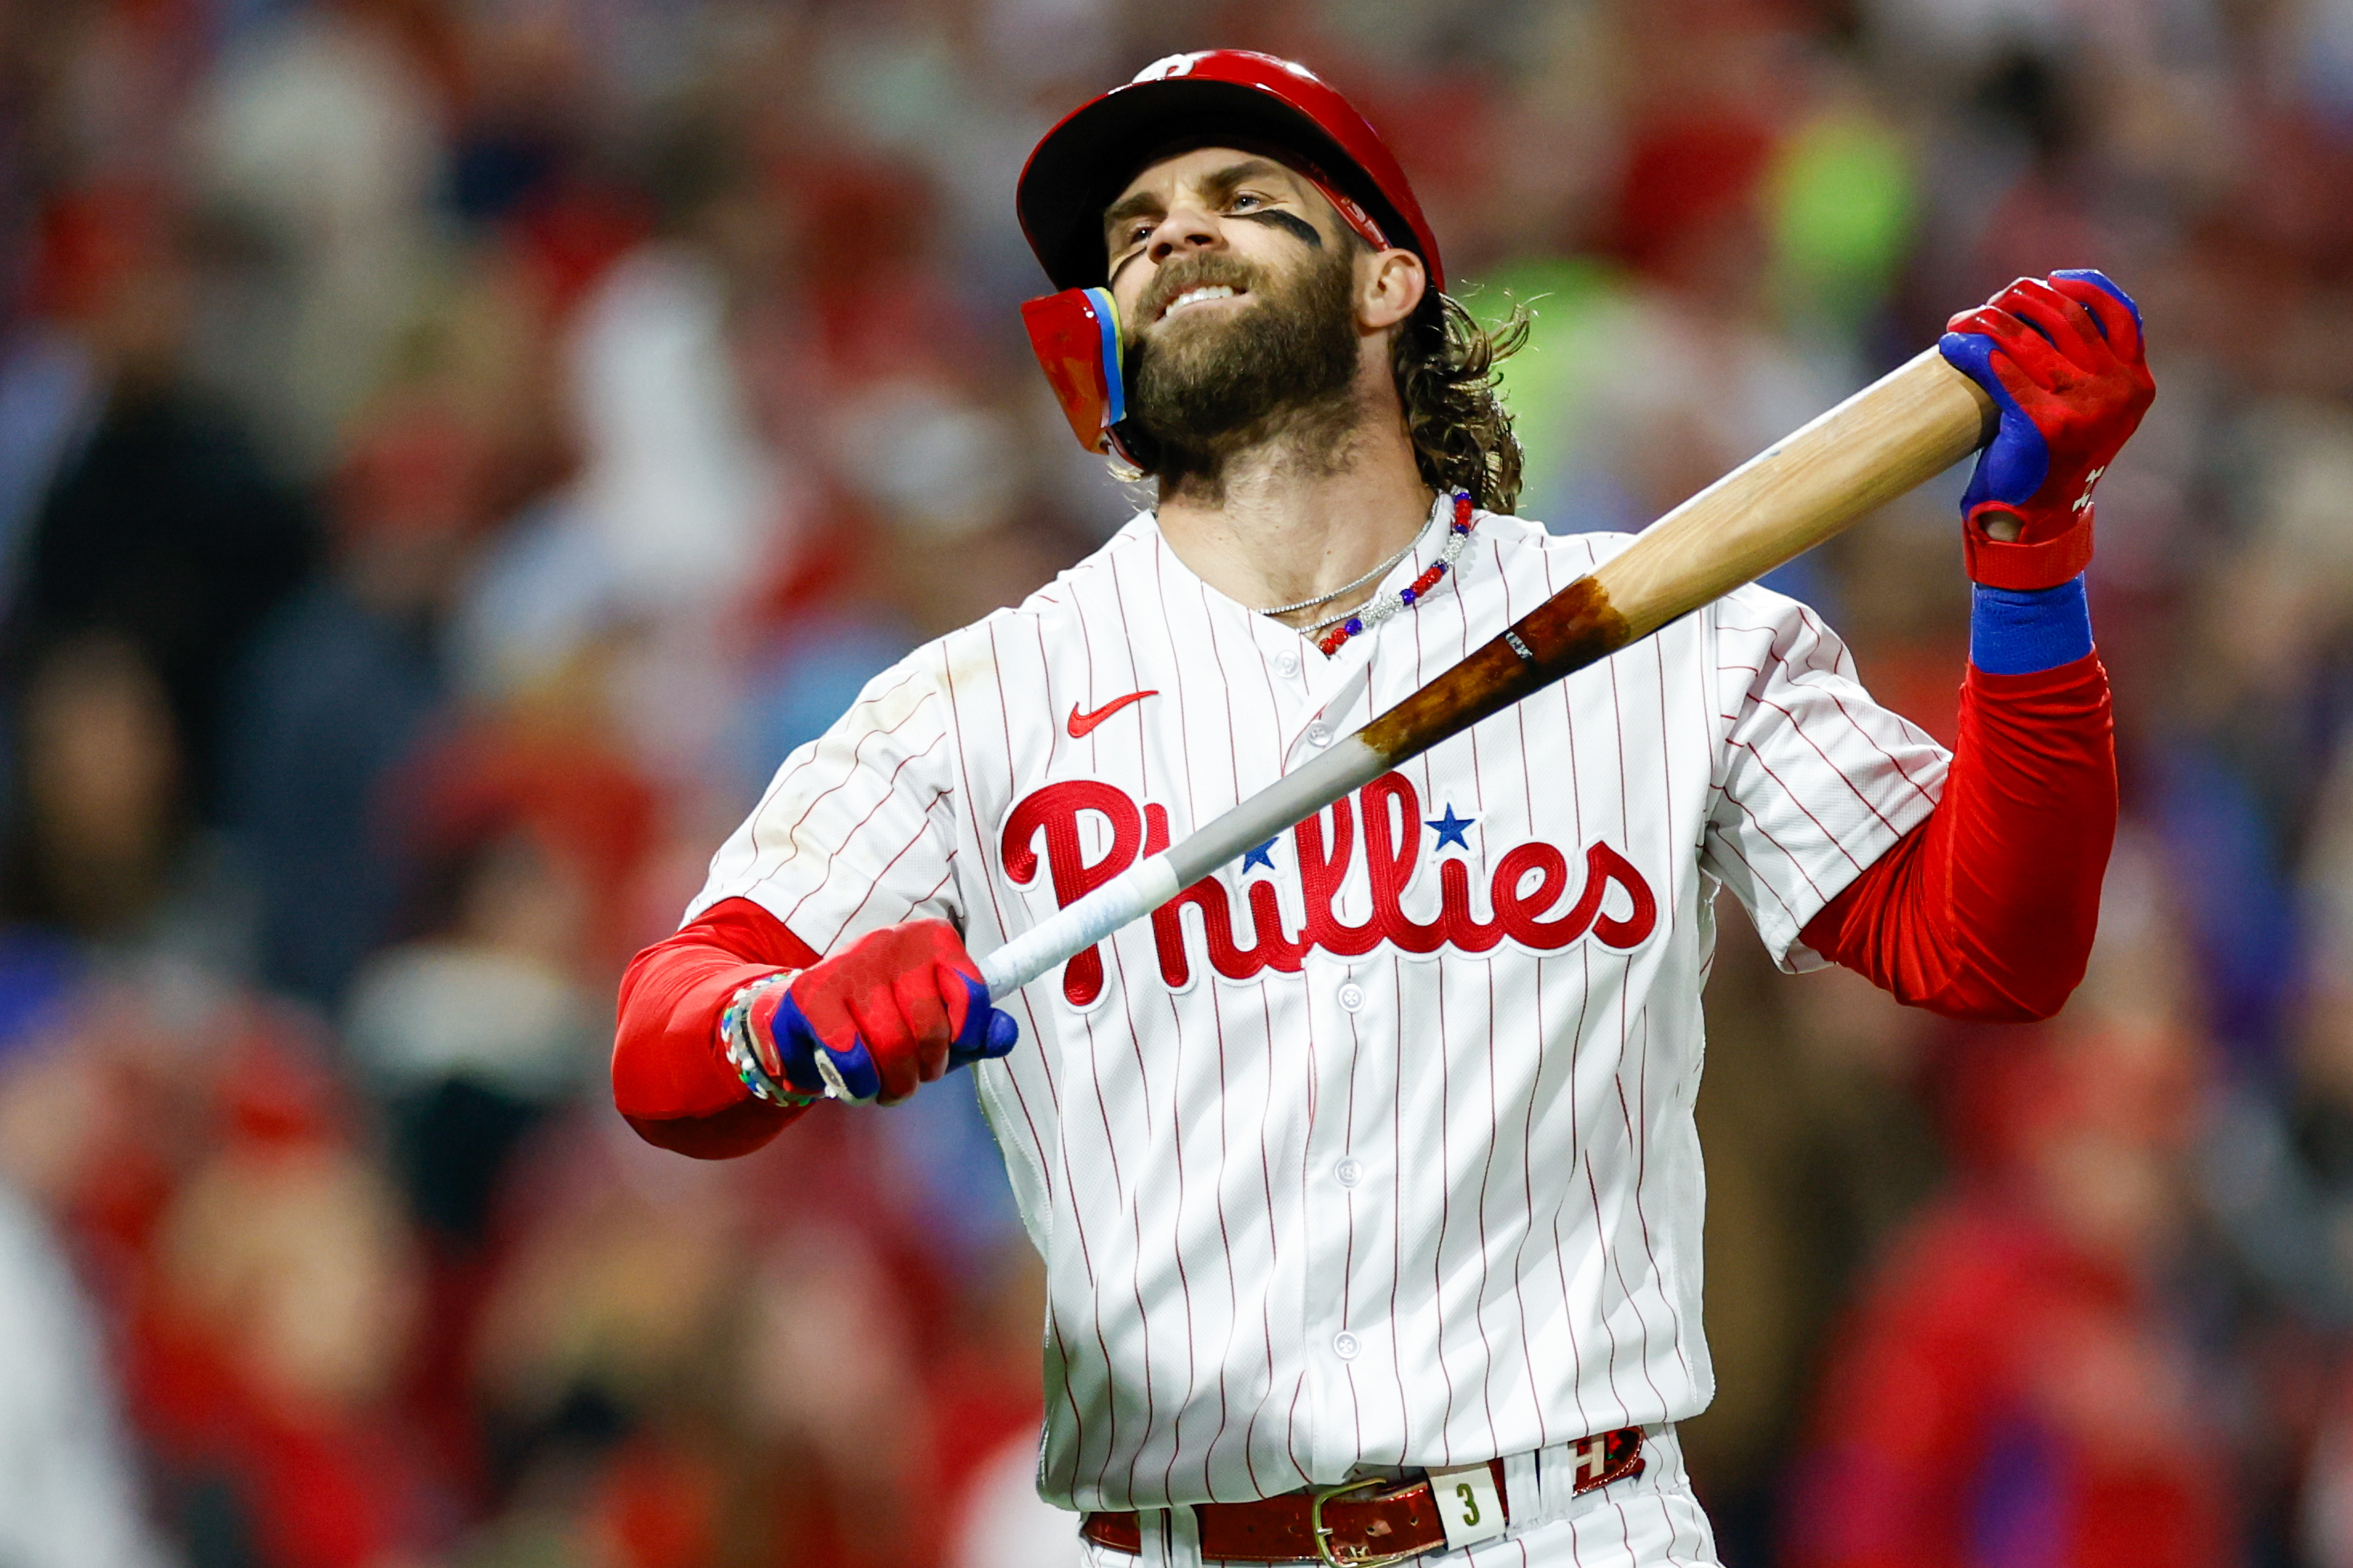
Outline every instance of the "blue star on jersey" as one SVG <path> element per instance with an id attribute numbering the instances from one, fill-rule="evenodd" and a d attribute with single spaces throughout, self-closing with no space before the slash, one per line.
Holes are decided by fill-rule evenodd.
<path id="1" fill-rule="evenodd" d="M 1448 803 L 1440 819 L 1427 819 L 1426 825 L 1438 834 L 1436 849 L 1441 850 L 1451 843 L 1467 852 L 1468 847 L 1465 832 L 1475 823 L 1476 818 L 1458 818 L 1451 805 Z"/>
<path id="2" fill-rule="evenodd" d="M 1245 873 L 1254 867 L 1261 867 L 1272 871 L 1271 852 L 1279 838 L 1271 838 L 1248 851 L 1240 869 Z"/>

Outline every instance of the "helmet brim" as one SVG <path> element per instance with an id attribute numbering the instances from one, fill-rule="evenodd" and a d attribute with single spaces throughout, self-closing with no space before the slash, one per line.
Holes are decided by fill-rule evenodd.
<path id="1" fill-rule="evenodd" d="M 1017 213 L 1025 235 L 1057 289 L 1093 287 L 1104 282 L 1109 264 L 1102 216 L 1138 172 L 1158 159 L 1199 147 L 1229 145 L 1304 160 L 1310 173 L 1363 206 L 1392 245 L 1417 252 L 1435 276 L 1437 265 L 1410 223 L 1343 146 L 1308 114 L 1261 89 L 1214 79 L 1176 77 L 1129 84 L 1075 110 L 1040 141 L 1022 173 L 1017 191 Z"/>

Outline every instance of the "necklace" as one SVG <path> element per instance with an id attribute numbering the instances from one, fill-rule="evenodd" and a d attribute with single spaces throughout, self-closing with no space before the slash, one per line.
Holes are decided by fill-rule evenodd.
<path id="1" fill-rule="evenodd" d="M 1325 594 L 1292 604 L 1260 609 L 1254 613 L 1267 616 L 1278 616 L 1317 606 L 1341 597 L 1387 574 L 1415 548 L 1427 526 L 1425 522 L 1425 529 L 1417 532 L 1399 552 L 1356 579 Z"/>
<path id="2" fill-rule="evenodd" d="M 1452 569 L 1468 544 L 1472 526 L 1472 506 L 1468 491 L 1457 490 L 1452 495 L 1453 506 L 1449 536 L 1438 560 L 1393 598 L 1386 598 L 1359 611 L 1311 628 L 1309 634 L 1321 652 L 1329 657 L 1349 639 L 1412 606 Z"/>

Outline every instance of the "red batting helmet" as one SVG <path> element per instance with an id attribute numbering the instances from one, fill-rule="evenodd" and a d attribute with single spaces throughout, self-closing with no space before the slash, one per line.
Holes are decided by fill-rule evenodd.
<path id="1" fill-rule="evenodd" d="M 1204 145 L 1228 144 L 1277 154 L 1307 175 L 1368 241 L 1416 251 L 1426 264 L 1433 290 L 1444 290 L 1440 250 L 1399 165 L 1369 122 L 1334 89 L 1300 65 L 1251 51 L 1219 49 L 1169 56 L 1144 68 L 1134 80 L 1084 103 L 1048 132 L 1031 153 L 1017 189 L 1017 211 L 1025 234 L 1053 283 L 1062 289 L 1102 284 L 1108 268 L 1101 216 L 1137 171 L 1157 157 Z"/>

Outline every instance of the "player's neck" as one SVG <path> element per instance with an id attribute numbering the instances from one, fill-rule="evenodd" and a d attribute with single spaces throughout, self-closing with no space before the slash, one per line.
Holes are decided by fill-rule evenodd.
<path id="1" fill-rule="evenodd" d="M 1322 434 L 1332 445 L 1319 455 L 1296 450 L 1298 436 L 1287 433 L 1222 457 L 1212 483 L 1188 482 L 1163 496 L 1156 510 L 1160 530 L 1178 558 L 1212 587 L 1251 608 L 1286 605 L 1326 594 L 1362 576 L 1406 547 L 1427 522 L 1433 501 L 1392 398 L 1360 402 L 1361 417 L 1345 432 Z M 1336 600 L 1280 618 L 1303 628 L 1355 605 Z M 1378 584 L 1367 584 L 1346 599 L 1362 602 Z"/>

